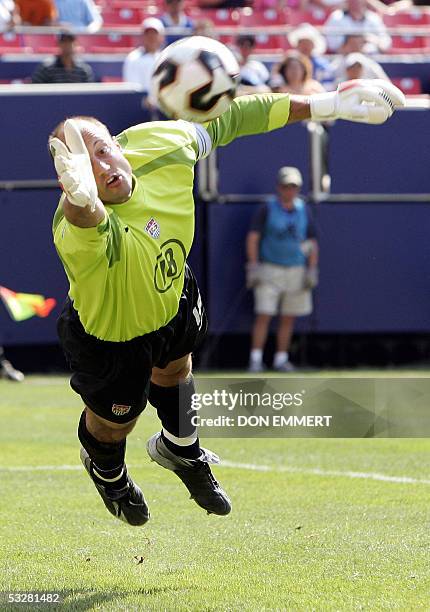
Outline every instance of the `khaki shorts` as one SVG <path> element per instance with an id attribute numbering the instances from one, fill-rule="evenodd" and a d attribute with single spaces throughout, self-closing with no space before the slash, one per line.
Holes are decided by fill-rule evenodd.
<path id="1" fill-rule="evenodd" d="M 304 316 L 312 313 L 312 292 L 308 289 L 303 289 L 304 284 L 305 270 L 305 266 L 283 266 L 267 263 L 261 263 L 261 275 L 262 281 L 254 288 L 255 313 L 261 314 L 275 315 L 279 313 L 284 315 L 299 316 Z"/>

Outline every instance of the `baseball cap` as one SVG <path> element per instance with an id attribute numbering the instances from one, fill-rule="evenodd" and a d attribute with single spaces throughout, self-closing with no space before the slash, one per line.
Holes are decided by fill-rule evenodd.
<path id="1" fill-rule="evenodd" d="M 157 18 L 153 17 L 149 17 L 145 19 L 144 19 L 141 25 L 142 31 L 147 31 L 145 30 L 153 29 L 157 31 L 158 33 L 163 34 L 165 33 L 165 28 L 162 22 Z"/>
<path id="2" fill-rule="evenodd" d="M 305 39 L 311 40 L 314 45 L 314 51 L 316 55 L 321 55 L 325 53 L 327 46 L 324 36 L 312 25 L 307 23 L 302 23 L 290 32 L 287 36 L 289 42 L 292 47 L 297 47 L 299 41 Z"/>
<path id="3" fill-rule="evenodd" d="M 366 59 L 365 57 L 362 53 L 356 52 L 347 55 L 345 59 L 345 67 L 348 68 L 356 64 L 359 64 L 364 66 L 366 63 Z"/>
<path id="4" fill-rule="evenodd" d="M 303 181 L 301 173 L 298 168 L 286 166 L 279 169 L 278 174 L 278 184 L 285 185 L 289 184 L 291 185 L 295 185 L 298 187 L 302 187 Z"/>

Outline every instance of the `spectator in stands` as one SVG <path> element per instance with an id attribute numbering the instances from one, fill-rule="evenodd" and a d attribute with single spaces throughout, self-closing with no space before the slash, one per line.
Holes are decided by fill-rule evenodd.
<path id="1" fill-rule="evenodd" d="M 334 87 L 334 77 L 330 62 L 326 58 L 322 57 L 326 51 L 327 46 L 323 35 L 313 26 L 307 23 L 302 23 L 288 34 L 288 41 L 290 45 L 300 53 L 305 56 L 311 61 L 313 70 L 313 77 L 327 90 L 332 90 Z"/>
<path id="2" fill-rule="evenodd" d="M 250 34 L 245 34 L 237 37 L 236 41 L 237 51 L 237 57 L 240 67 L 240 79 L 239 94 L 270 91 L 268 84 L 270 77 L 270 73 L 264 64 L 257 60 L 251 58 L 252 53 L 254 52 L 256 43 L 255 36 Z"/>
<path id="3" fill-rule="evenodd" d="M 141 46 L 133 50 L 126 58 L 123 67 L 123 81 L 136 84 L 147 96 L 150 90 L 151 78 L 154 66 L 159 56 L 164 43 L 165 28 L 162 22 L 158 19 L 154 17 L 148 17 L 142 23 Z"/>
<path id="4" fill-rule="evenodd" d="M 368 79 L 381 79 L 390 80 L 388 76 L 380 65 L 373 59 L 361 53 L 350 53 L 338 61 L 336 71 L 336 85 L 340 82 L 347 80 L 363 78 Z"/>
<path id="5" fill-rule="evenodd" d="M 62 32 L 58 38 L 59 54 L 53 58 L 49 59 L 38 66 L 32 76 L 32 83 L 38 84 L 43 83 L 86 83 L 94 81 L 92 68 L 87 64 L 77 59 L 76 54 L 76 36 L 69 32 Z"/>
<path id="6" fill-rule="evenodd" d="M 19 24 L 20 20 L 18 11 L 13 0 L 0 0 L 0 32 L 5 31 Z"/>
<path id="7" fill-rule="evenodd" d="M 24 374 L 20 371 L 14 368 L 12 364 L 5 357 L 4 350 L 2 346 L 0 346 L 0 378 L 4 378 L 10 380 L 14 382 L 22 382 L 24 379 Z"/>
<path id="8" fill-rule="evenodd" d="M 278 173 L 278 195 L 260 208 L 253 220 L 247 238 L 246 248 L 247 254 L 247 286 L 254 289 L 254 300 L 256 316 L 253 328 L 249 367 L 251 372 L 259 372 L 263 370 L 263 352 L 271 319 L 280 312 L 280 317 L 277 335 L 277 351 L 274 357 L 273 368 L 279 371 L 288 372 L 294 369 L 289 359 L 289 349 L 294 325 L 295 317 L 309 315 L 312 310 L 312 300 L 311 289 L 316 286 L 318 275 L 318 247 L 315 228 L 304 201 L 298 196 L 302 183 L 302 175 L 296 167 L 282 167 Z"/>
<path id="9" fill-rule="evenodd" d="M 211 19 L 207 18 L 203 18 L 195 21 L 192 33 L 194 35 L 205 36 L 211 38 L 217 39 L 218 37 L 214 29 L 215 25 Z"/>
<path id="10" fill-rule="evenodd" d="M 328 34 L 327 37 L 328 46 L 330 51 L 337 52 L 345 42 L 345 36 L 349 34 L 360 35 L 369 35 L 373 36 L 371 45 L 368 45 L 367 51 L 385 51 L 391 47 L 391 39 L 381 18 L 377 13 L 366 8 L 366 0 L 347 0 L 346 7 L 343 11 L 340 9 L 335 11 L 330 15 L 325 24 L 326 28 L 334 28 L 343 30 L 345 34 Z"/>
<path id="11" fill-rule="evenodd" d="M 184 0 L 164 0 L 164 4 L 165 12 L 159 17 L 163 24 L 167 28 L 182 28 L 184 33 L 176 34 L 168 34 L 166 37 L 166 44 L 170 44 L 175 41 L 187 35 L 193 34 L 194 22 L 186 15 L 183 8 L 184 6 Z"/>
<path id="12" fill-rule="evenodd" d="M 23 25 L 45 26 L 54 25 L 57 19 L 57 14 L 54 0 L 15 0 L 15 4 L 18 10 Z"/>
<path id="13" fill-rule="evenodd" d="M 103 21 L 99 10 L 93 0 L 55 0 L 58 16 L 58 20 L 61 25 L 66 25 L 76 31 L 96 32 L 102 25 Z"/>
<path id="14" fill-rule="evenodd" d="M 288 93 L 304 95 L 309 95 L 323 92 L 324 88 L 320 83 L 312 78 L 312 65 L 309 58 L 295 51 L 288 51 L 282 62 L 275 66 L 271 80 L 272 90 L 276 92 Z"/>

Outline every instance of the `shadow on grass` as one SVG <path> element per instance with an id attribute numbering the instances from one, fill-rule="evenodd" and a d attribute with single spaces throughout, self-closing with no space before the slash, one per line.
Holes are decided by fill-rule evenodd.
<path id="1" fill-rule="evenodd" d="M 59 590 L 54 592 L 59 594 L 59 602 L 57 603 L 18 603 L 6 603 L 0 606 L 1 612 L 11 612 L 33 610 L 63 610 L 81 612 L 93 609 L 95 605 L 103 609 L 103 604 L 117 604 L 120 610 L 121 600 L 140 595 L 151 597 L 181 590 L 180 586 L 177 587 L 154 587 L 135 589 L 128 591 L 114 591 L 110 592 L 96 591 L 81 591 Z M 127 606 L 124 610 L 135 610 L 142 609 L 141 604 L 136 603 Z"/>

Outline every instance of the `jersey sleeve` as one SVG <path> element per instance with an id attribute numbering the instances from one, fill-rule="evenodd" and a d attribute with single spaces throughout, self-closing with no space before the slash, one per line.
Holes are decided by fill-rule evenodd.
<path id="1" fill-rule="evenodd" d="M 78 278 L 83 281 L 86 276 L 92 273 L 97 266 L 104 270 L 111 267 L 119 257 L 120 241 L 120 227 L 117 228 L 106 211 L 104 219 L 95 227 L 83 228 L 73 225 L 63 216 L 58 220 L 54 220 L 53 233 L 55 246 L 66 270 L 69 280 L 73 281 Z"/>
<path id="2" fill-rule="evenodd" d="M 228 110 L 219 117 L 204 125 L 211 140 L 212 148 L 227 145 L 238 137 L 263 133 L 284 127 L 288 121 L 290 110 L 290 98 L 288 94 L 274 93 L 265 93 L 237 97 L 233 101 Z"/>

